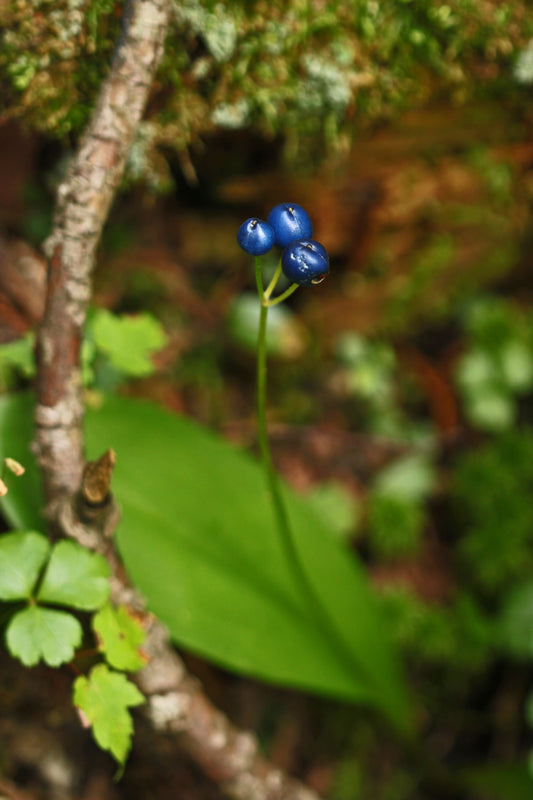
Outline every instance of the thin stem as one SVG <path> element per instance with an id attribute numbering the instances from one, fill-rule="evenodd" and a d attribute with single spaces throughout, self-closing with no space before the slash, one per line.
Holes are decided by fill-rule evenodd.
<path id="1" fill-rule="evenodd" d="M 270 307 L 274 306 L 282 302 L 295 292 L 299 288 L 299 284 L 293 283 L 290 287 L 285 290 L 282 294 L 271 300 L 264 302 L 263 305 Z M 265 294 L 266 297 L 266 291 Z"/>
<path id="2" fill-rule="evenodd" d="M 335 628 L 328 612 L 322 602 L 300 559 L 290 524 L 278 477 L 273 465 L 268 436 L 266 415 L 267 349 L 266 336 L 269 304 L 264 298 L 260 259 L 256 257 L 256 279 L 261 302 L 257 351 L 257 419 L 259 448 L 281 541 L 292 573 L 306 595 L 310 605 L 314 610 L 317 622 L 330 642 L 332 648 L 338 652 L 340 658 L 350 671 L 355 669 L 359 671 L 360 667 L 356 662 L 349 648 Z"/>
<path id="3" fill-rule="evenodd" d="M 280 259 L 274 274 L 267 288 L 263 294 L 263 300 L 269 300 L 274 289 L 281 274 L 282 268 L 281 263 L 281 259 Z"/>

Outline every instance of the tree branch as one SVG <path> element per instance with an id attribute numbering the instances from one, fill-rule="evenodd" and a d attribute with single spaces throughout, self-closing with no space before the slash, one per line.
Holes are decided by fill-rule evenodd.
<path id="1" fill-rule="evenodd" d="M 85 465 L 82 422 L 84 410 L 80 362 L 83 329 L 91 293 L 91 281 L 96 248 L 114 196 L 122 176 L 129 148 L 142 115 L 162 52 L 171 0 L 129 0 L 125 8 L 123 34 L 90 122 L 59 191 L 52 233 L 45 246 L 48 263 L 48 282 L 44 316 L 37 335 L 37 392 L 35 450 L 43 475 L 48 516 L 54 530 L 104 554 L 112 567 L 112 599 L 135 612 L 147 628 L 146 650 L 149 665 L 134 677 L 147 699 L 146 711 L 155 729 L 178 734 L 181 745 L 213 780 L 233 799 L 244 800 L 319 800 L 314 792 L 285 775 L 260 755 L 255 737 L 234 727 L 207 699 L 197 681 L 190 676 L 171 645 L 165 628 L 148 612 L 137 592 L 129 584 L 110 537 L 119 515 L 109 490 L 115 455 L 110 450 L 94 463 Z"/>
<path id="2" fill-rule="evenodd" d="M 130 0 L 125 9 L 123 35 L 117 46 L 110 72 L 102 87 L 93 115 L 58 192 L 53 231 L 45 245 L 48 262 L 48 288 L 44 316 L 38 334 L 36 351 L 38 368 L 35 451 L 43 472 L 46 501 L 50 503 L 60 495 L 72 493 L 79 485 L 83 467 L 83 447 L 82 430 L 83 404 L 80 365 L 80 349 L 87 308 L 91 293 L 91 281 L 96 250 L 112 201 L 122 177 L 127 156 L 146 103 L 162 55 L 171 6 L 170 0 Z"/>

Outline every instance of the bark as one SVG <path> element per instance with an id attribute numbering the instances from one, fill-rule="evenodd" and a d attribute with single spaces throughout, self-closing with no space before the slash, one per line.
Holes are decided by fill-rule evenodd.
<path id="1" fill-rule="evenodd" d="M 246 800 L 318 800 L 316 794 L 275 767 L 260 755 L 255 736 L 234 727 L 209 701 L 198 682 L 190 676 L 173 648 L 164 626 L 147 611 L 142 599 L 129 583 L 113 545 L 112 535 L 119 517 L 110 489 L 115 455 L 111 449 L 95 463 L 85 464 L 83 441 L 83 399 L 80 362 L 80 353 L 97 245 L 125 165 L 128 151 L 145 106 L 162 53 L 172 0 L 131 0 L 126 4 L 123 34 L 91 120 L 59 191 L 53 231 L 45 247 L 48 263 L 47 293 L 44 314 L 37 336 L 37 392 L 35 450 L 43 474 L 46 502 L 52 530 L 104 554 L 112 568 L 112 598 L 135 613 L 147 629 L 146 650 L 149 665 L 134 677 L 147 699 L 146 712 L 155 730 L 175 733 L 182 747 L 231 798 Z"/>
<path id="2" fill-rule="evenodd" d="M 102 87 L 93 115 L 58 192 L 53 231 L 45 246 L 48 263 L 48 287 L 44 317 L 38 333 L 36 353 L 38 366 L 35 451 L 43 471 L 45 494 L 48 504 L 78 488 L 84 463 L 82 430 L 83 406 L 80 365 L 80 350 L 88 303 L 91 296 L 91 282 L 96 250 L 113 198 L 120 182 L 131 143 L 145 107 L 163 51 L 165 35 L 170 13 L 171 0 L 132 0 L 126 5 L 122 38 L 117 46 L 110 72 Z"/>

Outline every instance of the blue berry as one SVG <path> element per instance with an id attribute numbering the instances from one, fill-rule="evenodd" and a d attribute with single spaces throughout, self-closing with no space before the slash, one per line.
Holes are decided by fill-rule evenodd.
<path id="1" fill-rule="evenodd" d="M 292 242 L 284 250 L 281 258 L 283 274 L 292 282 L 304 286 L 316 285 L 322 282 L 329 273 L 329 258 L 326 250 L 323 245 L 313 239 L 301 239 Z"/>
<path id="2" fill-rule="evenodd" d="M 257 256 L 267 253 L 273 246 L 275 237 L 273 227 L 265 221 L 254 218 L 249 218 L 240 226 L 237 236 L 237 241 L 240 247 L 246 252 L 252 255 Z"/>
<path id="3" fill-rule="evenodd" d="M 312 224 L 309 216 L 303 207 L 294 203 L 282 203 L 274 207 L 268 215 L 267 220 L 274 230 L 276 245 L 283 247 L 287 246 L 293 241 L 299 239 L 310 239 L 313 234 Z"/>

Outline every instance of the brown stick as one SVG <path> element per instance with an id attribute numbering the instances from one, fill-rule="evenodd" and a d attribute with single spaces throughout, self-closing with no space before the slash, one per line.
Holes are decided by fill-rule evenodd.
<path id="1" fill-rule="evenodd" d="M 48 287 L 44 317 L 39 330 L 36 349 L 38 366 L 35 451 L 43 471 L 46 501 L 50 503 L 63 493 L 71 494 L 79 485 L 84 462 L 82 431 L 83 406 L 79 355 L 87 307 L 91 294 L 91 282 L 95 253 L 108 212 L 122 176 L 129 149 L 145 106 L 162 53 L 170 12 L 171 0 L 130 0 L 125 9 L 123 38 L 117 47 L 109 75 L 103 84 L 96 107 L 65 178 L 59 188 L 53 230 L 45 246 L 48 262 Z"/>
<path id="2" fill-rule="evenodd" d="M 260 756 L 255 736 L 237 729 L 206 698 L 199 684 L 188 673 L 172 647 L 165 628 L 147 612 L 137 592 L 130 587 L 110 538 L 118 517 L 109 490 L 115 455 L 110 450 L 95 463 L 85 466 L 83 450 L 83 402 L 80 365 L 80 352 L 96 248 L 112 201 L 163 50 L 164 35 L 169 16 L 170 0 L 131 0 L 126 5 L 124 35 L 117 48 L 112 67 L 78 151 L 59 190 L 53 231 L 45 247 L 48 258 L 48 283 L 45 310 L 37 341 L 37 396 L 35 450 L 43 475 L 48 514 L 54 530 L 106 555 L 113 571 L 112 598 L 138 615 L 147 627 L 146 652 L 150 663 L 135 678 L 147 698 L 146 712 L 156 730 L 178 733 L 181 745 L 213 780 L 217 781 L 229 797 L 242 800 L 319 800 L 314 792 L 284 774 Z"/>

